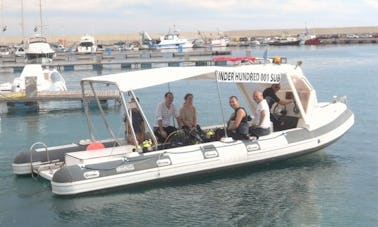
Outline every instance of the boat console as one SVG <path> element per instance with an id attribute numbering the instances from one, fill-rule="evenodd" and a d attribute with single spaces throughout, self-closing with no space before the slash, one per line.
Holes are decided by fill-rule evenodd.
<path id="1" fill-rule="evenodd" d="M 273 126 L 274 130 L 272 131 L 280 131 L 288 129 L 296 128 L 300 117 L 299 110 L 297 105 L 296 102 L 285 105 L 283 105 L 276 103 L 272 106 L 271 110 L 270 110 L 272 118 L 274 118 L 273 122 Z M 279 91 L 277 95 L 281 98 L 283 98 L 287 100 L 294 100 L 293 92 L 291 91 Z"/>

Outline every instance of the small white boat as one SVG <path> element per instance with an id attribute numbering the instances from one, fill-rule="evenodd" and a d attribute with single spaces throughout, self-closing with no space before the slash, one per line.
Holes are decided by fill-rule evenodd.
<path id="1" fill-rule="evenodd" d="M 23 96 L 33 94 L 37 94 L 37 92 L 50 91 L 66 91 L 67 89 L 65 81 L 63 77 L 56 69 L 46 68 L 39 64 L 26 64 L 23 69 L 20 76 L 15 78 L 12 83 L 8 82 L 0 84 L 0 95 L 11 98 L 17 96 Z M 0 112 L 7 112 L 10 110 L 20 110 L 33 111 L 38 109 L 38 102 L 15 102 L 9 101 L 1 104 Z"/>
<path id="2" fill-rule="evenodd" d="M 96 42 L 94 37 L 89 35 L 85 35 L 83 36 L 82 36 L 78 45 L 77 50 L 78 53 L 94 53 L 97 51 L 97 47 Z"/>
<path id="3" fill-rule="evenodd" d="M 23 45 L 18 45 L 20 46 L 15 46 L 15 56 L 18 57 L 25 57 L 25 47 L 24 49 Z"/>
<path id="4" fill-rule="evenodd" d="M 160 41 L 158 43 L 154 44 L 157 49 L 169 49 L 188 48 L 192 48 L 194 44 L 193 45 L 194 40 L 192 41 L 189 40 L 185 38 L 181 38 L 179 33 L 176 31 L 172 32 L 170 32 L 160 37 Z"/>
<path id="5" fill-rule="evenodd" d="M 280 82 L 281 88 L 278 94 L 279 97 L 291 96 L 296 102 L 286 105 L 285 115 L 280 111 L 282 121 L 286 126 L 261 137 L 242 140 L 234 140 L 225 134 L 220 136 L 224 129 L 224 120 L 217 125 L 202 127 L 203 131 L 193 130 L 179 130 L 171 134 L 163 144 L 158 144 L 139 101 L 135 102 L 146 122 L 146 130 L 150 133 L 151 141 L 135 146 L 115 137 L 114 131 L 110 129 L 106 116 L 99 108 L 108 130 L 113 140 L 98 142 L 94 136 L 92 123 L 87 104 L 85 109 L 91 141 L 52 147 L 48 147 L 43 143 L 36 143 L 29 150 L 19 154 L 12 163 L 14 175 L 36 174 L 50 181 L 53 193 L 59 195 L 70 195 L 111 188 L 218 170 L 288 158 L 303 155 L 326 147 L 344 135 L 354 125 L 354 115 L 347 107 L 345 98 L 334 98 L 326 102 L 318 102 L 316 92 L 304 75 L 299 65 L 286 64 L 281 59 L 275 58 L 274 63 L 242 65 L 234 67 L 222 66 L 182 67 L 172 67 L 158 68 L 85 78 L 80 82 L 84 93 L 89 88 L 91 93 L 96 93 L 95 86 L 106 85 L 111 89 L 117 88 L 122 96 L 121 101 L 131 125 L 130 107 L 127 103 L 129 96 L 136 98 L 135 91 L 141 89 L 182 80 L 197 79 L 212 80 L 216 83 L 230 83 L 240 90 L 247 102 L 250 114 L 257 107 L 252 98 L 252 92 L 256 89 L 262 89 Z M 212 109 L 213 113 L 219 116 L 223 113 L 221 105 L 218 110 Z M 136 145 L 137 139 L 132 129 L 131 137 Z M 220 92 L 219 86 L 214 86 L 214 92 Z M 84 94 L 83 100 L 87 103 L 87 99 Z"/>
<path id="6" fill-rule="evenodd" d="M 19 77 L 15 78 L 12 83 L 7 82 L 7 83 L 0 84 L 0 87 L 4 88 L 0 91 L 21 92 L 25 92 L 26 86 L 26 80 L 31 77 L 34 77 L 36 81 L 36 92 L 43 91 L 63 91 L 67 90 L 64 78 L 62 76 L 56 69 L 45 68 L 39 64 L 28 64 L 24 66 L 24 67 Z"/>
<path id="7" fill-rule="evenodd" d="M 227 47 L 229 45 L 230 41 L 228 37 L 219 37 L 221 38 L 212 39 L 210 44 L 212 48 L 213 47 Z"/>
<path id="8" fill-rule="evenodd" d="M 6 46 L 0 45 L 0 56 L 9 56 L 11 54 L 11 50 L 10 50 L 9 46 Z"/>
<path id="9" fill-rule="evenodd" d="M 56 55 L 55 51 L 51 48 L 50 44 L 47 42 L 46 38 L 40 35 L 36 34 L 35 36 L 29 38 L 28 41 L 28 45 L 26 50 L 25 51 L 26 62 L 28 63 L 35 64 L 39 64 L 50 63 Z"/>

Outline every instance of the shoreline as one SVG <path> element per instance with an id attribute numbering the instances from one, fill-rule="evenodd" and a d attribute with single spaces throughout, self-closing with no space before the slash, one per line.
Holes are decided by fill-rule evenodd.
<path id="1" fill-rule="evenodd" d="M 236 30 L 222 31 L 223 34 L 232 40 L 242 37 L 258 37 L 281 36 L 282 34 L 295 35 L 306 32 L 304 28 L 287 28 L 285 29 L 264 29 Z M 321 28 L 314 28 L 308 29 L 310 33 L 318 36 L 322 35 L 343 34 L 378 34 L 378 26 L 361 26 L 359 27 L 343 27 Z M 139 41 L 142 39 L 138 31 L 134 33 L 114 34 L 95 34 L 94 36 L 98 44 L 111 44 L 118 41 Z M 46 36 L 48 42 L 55 43 L 63 41 L 67 44 L 71 43 L 74 44 L 79 42 L 80 38 L 83 34 L 78 35 L 63 35 L 65 36 L 49 35 Z M 5 43 L 20 43 L 23 37 L 15 36 L 11 36 L 9 37 L 3 37 L 2 40 Z M 189 39 L 191 38 L 199 38 L 198 32 L 180 32 L 181 36 Z M 205 31 L 200 32 L 209 38 L 216 37 L 218 32 L 214 31 Z M 158 39 L 163 33 L 155 33 L 148 33 L 154 39 Z"/>

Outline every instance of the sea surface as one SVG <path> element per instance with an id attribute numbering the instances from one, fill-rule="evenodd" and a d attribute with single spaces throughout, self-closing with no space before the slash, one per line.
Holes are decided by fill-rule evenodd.
<path id="1" fill-rule="evenodd" d="M 37 113 L 10 113 L 1 115 L 0 130 L 0 226 L 333 226 L 378 226 L 378 101 L 378 45 L 374 44 L 368 45 L 351 45 L 308 47 L 268 47 L 269 56 L 286 56 L 291 64 L 302 60 L 302 68 L 311 83 L 317 90 L 317 96 L 319 101 L 330 101 L 334 95 L 347 97 L 349 106 L 355 114 L 355 125 L 343 137 L 327 148 L 302 157 L 256 166 L 228 170 L 213 174 L 193 177 L 135 187 L 108 190 L 71 197 L 53 196 L 48 180 L 28 177 L 15 177 L 12 172 L 11 164 L 19 151 L 26 151 L 34 142 L 43 141 L 49 146 L 76 142 L 80 139 L 89 138 L 84 114 L 79 103 L 58 103 Z M 169 88 L 175 93 L 175 104 L 181 106 L 185 92 L 194 92 L 194 101 L 199 113 L 199 124 L 206 124 L 222 118 L 220 110 L 215 108 L 219 104 L 215 86 L 196 82 L 189 82 L 189 84 L 179 84 Z M 136 92 L 150 116 L 157 103 L 163 100 L 163 95 L 168 87 L 161 87 Z M 105 69 L 101 72 L 84 70 L 78 71 L 62 72 L 68 84 L 69 89 L 79 89 L 79 80 L 83 77 L 120 72 L 118 69 Z M 248 52 L 255 56 L 262 57 L 266 47 L 262 48 L 232 48 L 233 55 L 243 56 Z M 221 96 L 227 117 L 232 111 L 226 104 L 229 95 L 235 91 L 224 86 Z M 108 115 L 117 125 L 122 120 L 116 116 L 118 109 L 110 107 L 106 110 Z M 3 73 L 0 80 L 15 78 L 16 74 Z M 99 136 L 106 136 L 102 129 Z M 123 133 L 121 127 L 117 133 Z"/>

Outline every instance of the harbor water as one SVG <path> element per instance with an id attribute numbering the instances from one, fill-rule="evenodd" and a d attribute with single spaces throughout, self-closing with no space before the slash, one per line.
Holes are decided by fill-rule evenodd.
<path id="1" fill-rule="evenodd" d="M 343 137 L 327 148 L 302 157 L 260 165 L 227 170 L 222 172 L 126 188 L 120 188 L 70 197 L 53 196 L 49 181 L 28 176 L 18 177 L 13 176 L 11 164 L 18 152 L 27 150 L 34 142 L 43 141 L 49 146 L 72 143 L 89 137 L 85 117 L 80 105 L 76 103 L 62 103 L 54 104 L 53 108 L 41 109 L 40 113 L 10 113 L 1 115 L 0 130 L 0 226 L 334 226 L 378 226 L 378 132 L 377 128 L 378 92 L 378 44 L 364 44 L 362 45 L 345 45 L 285 47 L 269 47 L 268 52 L 269 56 L 286 56 L 289 63 L 303 62 L 302 69 L 316 90 L 319 101 L 331 101 L 333 96 L 346 96 L 349 106 L 355 115 L 355 125 Z M 191 91 L 194 95 L 194 102 L 199 113 L 199 123 L 204 125 L 216 119 L 221 119 L 221 111 L 206 110 L 205 106 L 218 105 L 216 90 L 206 89 L 205 85 L 194 81 L 171 88 L 175 95 L 175 104 L 181 106 L 184 94 Z M 167 87 L 160 87 L 136 92 L 151 120 L 156 104 L 162 100 Z M 120 69 L 105 69 L 101 71 L 72 71 L 62 72 L 70 89 L 79 89 L 79 80 L 84 77 L 120 72 Z M 266 49 L 265 48 L 231 48 L 233 55 L 243 56 L 247 52 L 255 56 L 262 57 Z M 233 111 L 227 106 L 228 96 L 234 92 L 226 87 L 221 91 L 227 117 Z M 119 110 L 110 106 L 106 111 L 112 122 L 122 122 L 116 115 Z M 0 80 L 10 79 L 18 75 L 4 72 Z M 100 129 L 99 136 L 107 136 Z"/>

